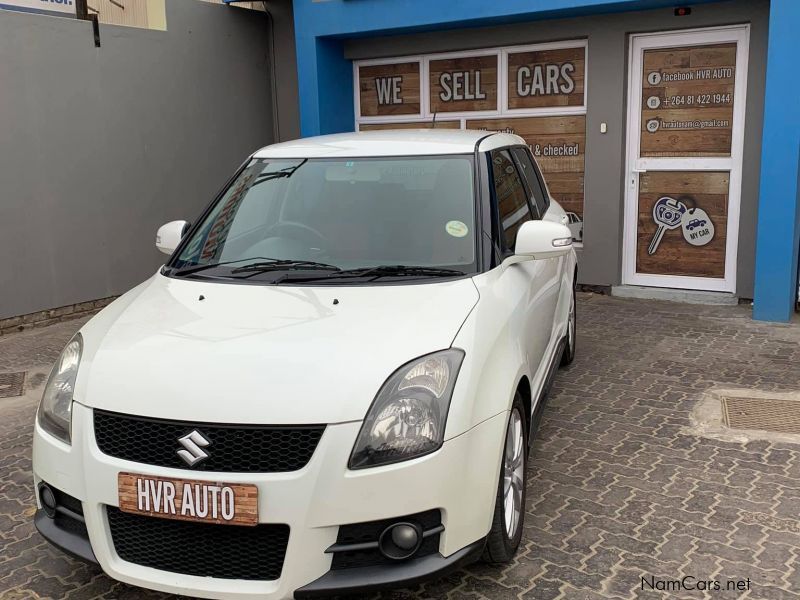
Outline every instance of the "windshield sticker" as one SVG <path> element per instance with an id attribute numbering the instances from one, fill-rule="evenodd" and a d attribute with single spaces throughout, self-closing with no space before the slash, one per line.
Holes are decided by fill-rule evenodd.
<path id="1" fill-rule="evenodd" d="M 446 223 L 445 228 L 446 232 L 450 235 L 454 237 L 460 238 L 466 236 L 468 232 L 468 228 L 466 224 L 460 221 L 453 220 Z"/>

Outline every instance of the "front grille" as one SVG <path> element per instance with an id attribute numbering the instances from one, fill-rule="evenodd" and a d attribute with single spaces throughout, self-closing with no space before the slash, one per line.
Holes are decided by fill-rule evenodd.
<path id="1" fill-rule="evenodd" d="M 115 507 L 106 506 L 107 514 L 114 548 L 118 556 L 125 561 L 165 571 L 195 576 L 229 579 L 258 580 L 274 580 L 280 578 L 291 528 L 285 524 L 261 524 L 253 527 L 223 525 L 166 519 L 125 513 Z"/>
<path id="2" fill-rule="evenodd" d="M 403 517 L 386 519 L 340 526 L 336 543 L 338 545 L 358 544 L 377 541 L 384 530 L 390 525 L 401 521 L 415 523 L 421 526 L 423 530 L 433 529 L 441 525 L 441 512 L 437 509 L 427 511 Z M 386 557 L 377 549 L 372 549 L 334 552 L 331 568 L 335 570 L 342 569 L 380 565 L 393 565 L 399 562 Z M 436 533 L 425 538 L 413 557 L 417 558 L 438 552 L 439 548 L 440 534 Z"/>
<path id="3" fill-rule="evenodd" d="M 293 426 L 253 426 L 234 424 L 195 423 L 133 416 L 98 410 L 94 410 L 95 437 L 100 450 L 107 455 L 144 464 L 181 469 L 190 468 L 176 453 L 182 447 L 177 440 L 196 429 L 212 443 L 204 449 L 210 456 L 193 467 L 194 471 L 245 473 L 262 473 L 295 471 L 305 466 L 311 458 L 324 431 L 324 425 Z"/>

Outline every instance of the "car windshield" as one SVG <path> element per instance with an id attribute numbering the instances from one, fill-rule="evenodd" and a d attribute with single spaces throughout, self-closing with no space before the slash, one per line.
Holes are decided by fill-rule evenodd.
<path id="1" fill-rule="evenodd" d="M 288 270 L 314 269 L 318 279 L 320 270 L 342 271 L 387 266 L 426 267 L 425 271 L 452 269 L 458 274 L 476 271 L 475 203 L 473 188 L 473 160 L 469 154 L 427 157 L 327 159 L 253 159 L 241 172 L 208 213 L 170 265 L 172 274 L 191 273 L 204 276 L 233 277 L 247 270 L 249 279 L 259 270 L 256 280 L 275 281 Z"/>

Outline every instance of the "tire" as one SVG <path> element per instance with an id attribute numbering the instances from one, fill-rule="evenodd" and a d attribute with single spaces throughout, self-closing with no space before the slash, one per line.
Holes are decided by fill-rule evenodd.
<path id="1" fill-rule="evenodd" d="M 491 529 L 487 537 L 483 558 L 485 562 L 496 565 L 508 563 L 512 560 L 520 544 L 524 524 L 527 472 L 527 430 L 524 405 L 518 391 L 509 415 Z M 506 491 L 506 480 L 510 486 Z"/>
<path id="2" fill-rule="evenodd" d="M 577 320 L 576 309 L 576 286 L 573 282 L 571 305 L 568 319 L 567 340 L 561 359 L 560 366 L 566 366 L 572 363 L 575 357 L 576 347 Z"/>

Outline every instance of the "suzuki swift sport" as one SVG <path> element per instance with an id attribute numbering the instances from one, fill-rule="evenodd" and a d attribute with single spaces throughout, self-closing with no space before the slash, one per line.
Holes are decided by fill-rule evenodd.
<path id="1" fill-rule="evenodd" d="M 409 584 L 478 559 L 501 564 L 514 558 L 524 528 L 527 451 L 555 370 L 573 359 L 576 345 L 575 291 L 576 258 L 565 212 L 550 198 L 542 175 L 522 138 L 499 132 L 424 130 L 332 135 L 273 145 L 254 153 L 193 225 L 177 220 L 159 229 L 155 244 L 171 258 L 149 279 L 119 298 L 86 323 L 63 350 L 46 384 L 34 427 L 33 464 L 38 507 L 34 522 L 43 536 L 65 551 L 97 564 L 111 577 L 137 586 L 207 598 L 303 598 Z"/>

